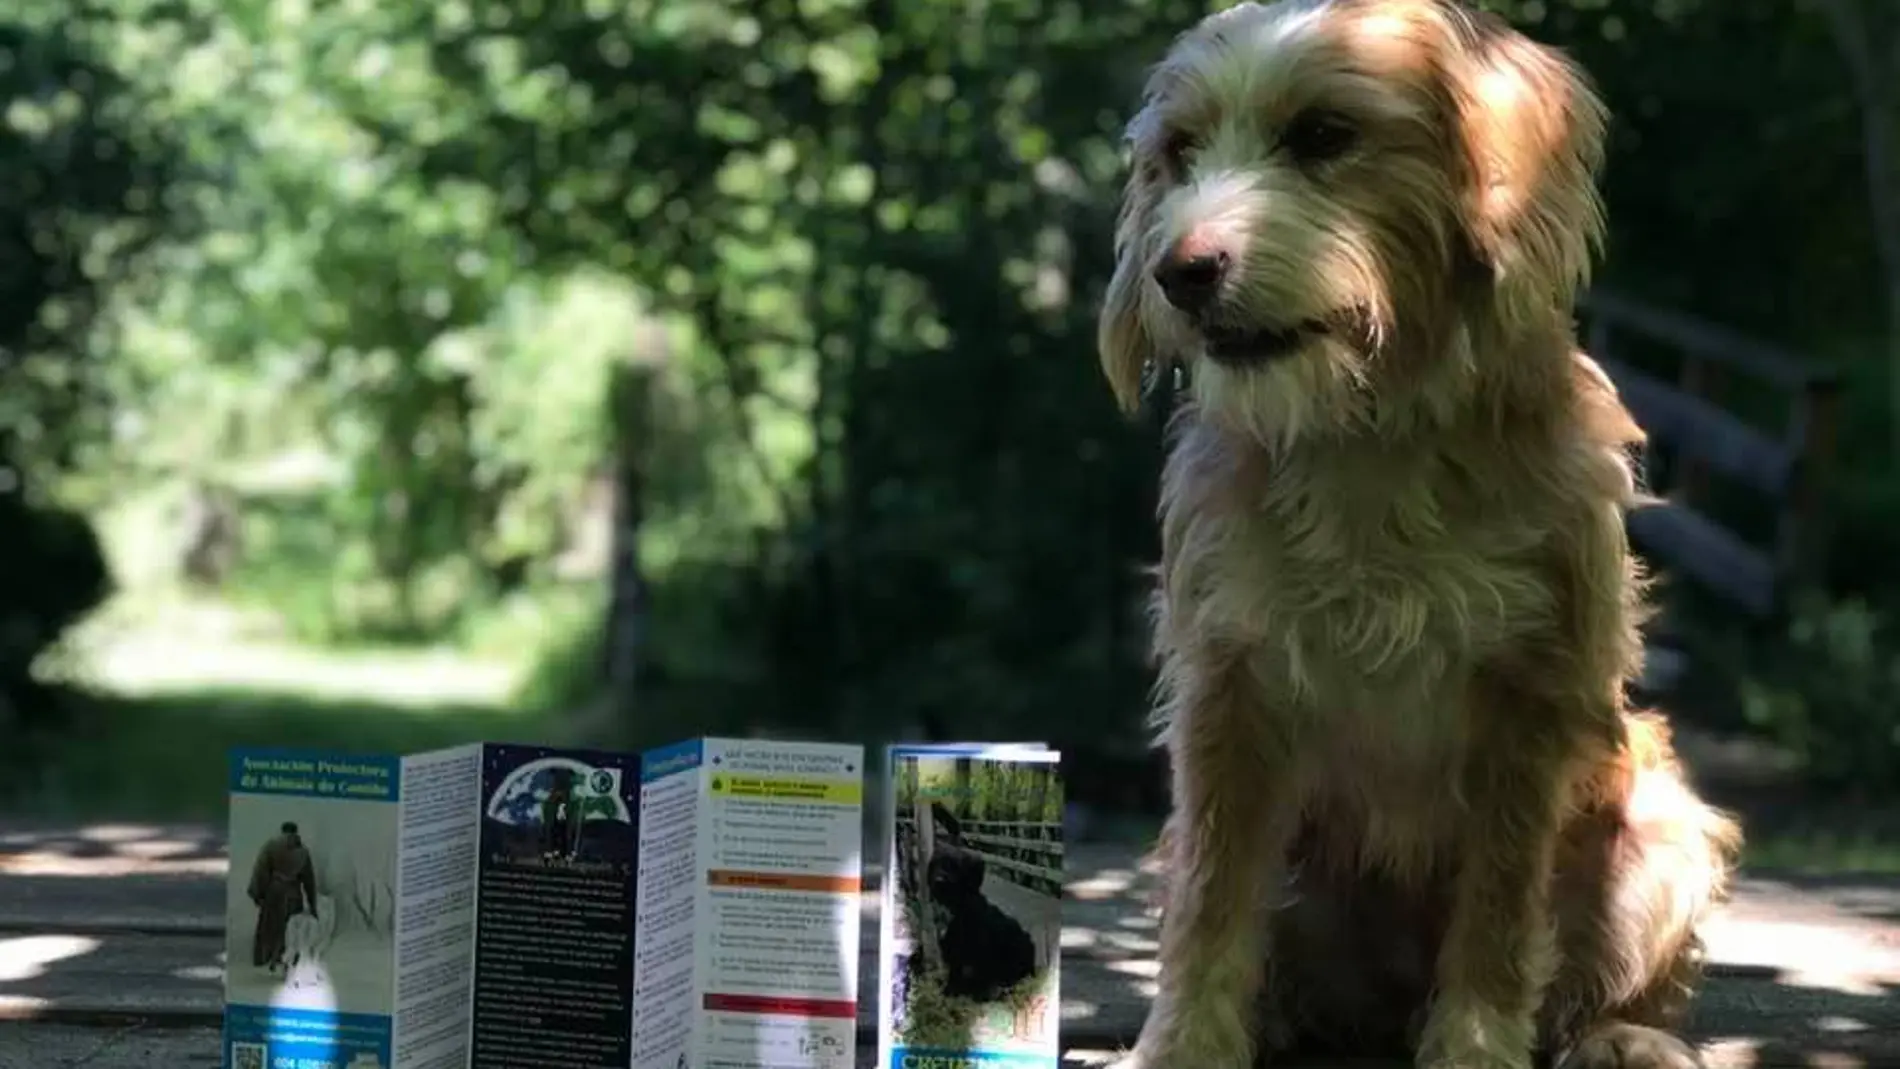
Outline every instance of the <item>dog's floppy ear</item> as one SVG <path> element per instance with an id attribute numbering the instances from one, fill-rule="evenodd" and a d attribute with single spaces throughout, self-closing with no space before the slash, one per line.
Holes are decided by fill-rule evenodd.
<path id="1" fill-rule="evenodd" d="M 1492 274 L 1500 313 L 1508 323 L 1521 325 L 1558 312 L 1567 316 L 1575 298 L 1587 284 L 1605 234 L 1604 211 L 1596 183 L 1603 162 L 1608 113 L 1587 76 L 1568 56 L 1525 37 L 1495 15 L 1480 13 L 1463 16 L 1459 46 L 1448 59 L 1461 136 L 1473 179 L 1462 208 L 1469 244 Z"/>
<path id="2" fill-rule="evenodd" d="M 1122 194 L 1114 236 L 1115 269 L 1106 290 L 1098 322 L 1098 351 L 1101 367 L 1120 407 L 1127 413 L 1134 413 L 1140 405 L 1145 368 L 1159 357 L 1154 339 L 1143 325 L 1139 312 L 1147 271 L 1146 244 L 1151 223 L 1150 216 L 1159 194 L 1151 164 L 1143 160 L 1137 147 Z M 1128 140 L 1134 143 L 1149 114 L 1145 108 L 1129 125 Z"/>

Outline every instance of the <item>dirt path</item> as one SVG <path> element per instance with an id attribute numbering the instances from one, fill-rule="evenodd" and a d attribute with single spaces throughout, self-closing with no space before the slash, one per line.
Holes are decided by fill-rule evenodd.
<path id="1" fill-rule="evenodd" d="M 216 1065 L 222 987 L 223 861 L 216 834 L 189 828 L 36 831 L 0 829 L 0 1069 L 82 1066 L 98 1069 Z M 1871 879 L 1801 879 L 1753 873 L 1740 882 L 1734 901 L 1707 929 L 1714 975 L 1691 1028 L 1716 1069 L 1764 1066 L 1900 1066 L 1900 883 Z M 1131 1040 L 1152 992 L 1154 923 L 1142 906 L 1153 875 L 1135 870 L 1133 851 L 1120 847 L 1080 845 L 1068 855 L 1069 895 L 1063 903 L 1063 1033 L 1075 1059 L 1090 1060 Z M 861 1026 L 871 1026 L 872 984 L 866 982 Z M 875 932 L 873 899 L 867 897 L 867 933 Z M 861 977 L 878 975 L 868 954 Z"/>

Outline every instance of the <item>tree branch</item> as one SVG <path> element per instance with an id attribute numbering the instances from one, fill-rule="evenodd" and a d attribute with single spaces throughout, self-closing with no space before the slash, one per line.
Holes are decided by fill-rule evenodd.
<path id="1" fill-rule="evenodd" d="M 1892 136 L 1894 103 L 1891 80 L 1900 74 L 1900 40 L 1896 40 L 1896 62 L 1887 72 L 1878 68 L 1874 42 L 1857 0 L 1815 0 L 1829 26 L 1855 88 L 1861 111 L 1865 177 L 1880 257 L 1890 278 L 1900 278 L 1900 199 L 1897 195 Z"/>
<path id="2" fill-rule="evenodd" d="M 1872 28 L 1858 0 L 1814 0 L 1831 31 L 1859 98 L 1867 195 L 1883 277 L 1887 319 L 1891 439 L 1893 452 L 1900 456 L 1900 169 L 1896 169 L 1894 130 L 1900 123 L 1900 94 L 1896 94 L 1896 82 L 1900 82 L 1900 33 L 1895 33 L 1893 62 L 1884 72 L 1878 65 L 1879 46 L 1872 38 Z"/>

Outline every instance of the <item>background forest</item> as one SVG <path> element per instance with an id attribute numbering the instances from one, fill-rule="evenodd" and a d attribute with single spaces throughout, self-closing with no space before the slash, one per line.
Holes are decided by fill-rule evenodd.
<path id="1" fill-rule="evenodd" d="M 1147 63 L 1206 6 L 1165 0 L 446 0 L 19 0 L 0 16 L 0 753 L 12 806 L 215 813 L 222 746 L 238 740 L 409 747 L 459 739 L 574 735 L 638 744 L 706 731 L 1045 740 L 1066 751 L 1071 797 L 1107 810 L 1153 805 L 1160 787 L 1142 752 L 1141 565 L 1151 557 L 1156 432 L 1117 415 L 1096 369 L 1092 338 L 1122 160 L 1119 135 Z M 1617 116 L 1606 184 L 1613 234 L 1601 285 L 1839 366 L 1847 384 L 1826 494 L 1826 568 L 1789 616 L 1748 628 L 1711 609 L 1696 619 L 1726 651 L 1699 664 L 1695 722 L 1777 743 L 1811 787 L 1875 796 L 1900 784 L 1900 420 L 1900 9 L 1881 0 L 1511 0 L 1490 5 L 1591 68 Z"/>

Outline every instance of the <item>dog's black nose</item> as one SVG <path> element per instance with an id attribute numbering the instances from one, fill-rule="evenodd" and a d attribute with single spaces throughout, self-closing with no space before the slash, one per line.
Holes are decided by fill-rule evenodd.
<path id="1" fill-rule="evenodd" d="M 1154 270 L 1154 277 L 1170 304 L 1184 312 L 1198 312 L 1205 309 L 1216 297 L 1229 271 L 1231 259 L 1225 249 L 1211 248 L 1203 244 L 1183 242 Z"/>

